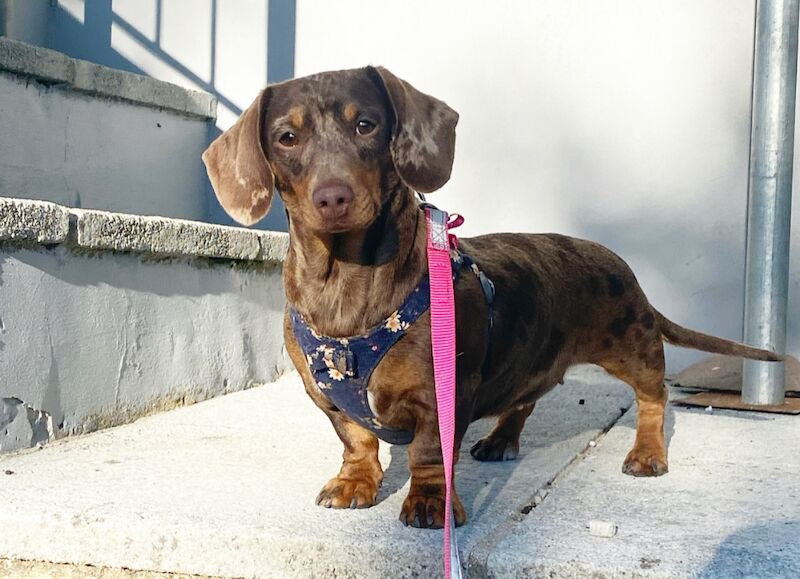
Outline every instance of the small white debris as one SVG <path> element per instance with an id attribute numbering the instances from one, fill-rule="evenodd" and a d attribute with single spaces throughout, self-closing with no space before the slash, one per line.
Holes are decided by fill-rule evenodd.
<path id="1" fill-rule="evenodd" d="M 713 413 L 713 409 L 714 410 L 712 406 L 708 406 L 705 408 L 705 412 L 708 413 Z"/>
<path id="2" fill-rule="evenodd" d="M 592 440 L 588 442 L 590 447 L 595 447 L 597 443 L 593 440 Z"/>
<path id="3" fill-rule="evenodd" d="M 593 536 L 606 538 L 610 538 L 617 534 L 618 528 L 616 524 L 612 522 L 599 520 L 591 520 L 588 525 L 589 533 Z"/>

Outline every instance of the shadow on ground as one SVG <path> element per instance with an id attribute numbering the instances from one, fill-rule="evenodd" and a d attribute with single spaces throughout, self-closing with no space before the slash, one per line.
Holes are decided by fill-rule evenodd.
<path id="1" fill-rule="evenodd" d="M 713 558 L 700 575 L 703 579 L 738 577 L 757 577 L 761 578 L 774 577 L 800 577 L 800 558 L 798 554 L 797 540 L 800 535 L 800 520 L 784 520 L 746 527 L 726 538 L 719 546 Z M 764 549 L 765 537 L 769 538 L 770 549 Z"/>

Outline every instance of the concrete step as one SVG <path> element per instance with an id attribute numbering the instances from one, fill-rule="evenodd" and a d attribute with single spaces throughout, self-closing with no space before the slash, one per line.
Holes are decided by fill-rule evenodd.
<path id="1" fill-rule="evenodd" d="M 93 567 L 121 569 L 231 577 L 435 577 L 441 573 L 441 532 L 406 528 L 397 519 L 408 485 L 406 448 L 382 445 L 381 458 L 387 472 L 377 506 L 364 510 L 331 511 L 313 504 L 318 490 L 339 469 L 342 447 L 326 418 L 306 396 L 296 375 L 290 374 L 275 383 L 142 419 L 132 424 L 50 444 L 41 450 L 0 457 L 0 559 L 32 562 L 76 565 L 88 573 Z M 464 563 L 494 550 L 498 529 L 524 518 L 536 496 L 545 495 L 553 480 L 632 404 L 628 387 L 589 367 L 571 373 L 566 383 L 541 400 L 527 426 L 519 460 L 503 463 L 477 463 L 464 451 L 457 470 L 458 487 L 471 521 L 457 532 Z M 491 423 L 484 420 L 470 427 L 465 449 L 490 428 Z"/>
<path id="2" fill-rule="evenodd" d="M 132 424 L 50 444 L 41 450 L 0 456 L 0 577 L 156 577 L 169 576 L 390 578 L 441 577 L 441 532 L 406 528 L 396 519 L 408 486 L 406 449 L 383 445 L 380 455 L 387 473 L 377 506 L 366 510 L 329 510 L 313 505 L 317 491 L 338 469 L 342 447 L 324 416 L 307 399 L 295 374 L 288 374 L 275 383 L 139 420 Z M 796 450 L 800 424 L 796 417 L 669 407 L 667 434 L 670 446 L 670 473 L 655 480 L 623 476 L 619 468 L 634 439 L 633 409 L 618 417 L 632 402 L 629 388 L 592 367 L 573 369 L 566 382 L 542 399 L 525 428 L 519 460 L 502 463 L 477 463 L 465 450 L 492 426 L 485 420 L 471 426 L 457 470 L 458 489 L 471 519 L 457 534 L 468 578 L 727 578 L 736 577 L 785 578 L 800 576 L 800 484 L 800 455 Z M 611 537 L 593 536 L 586 527 L 591 520 L 606 521 L 618 531 Z"/>
<path id="3" fill-rule="evenodd" d="M 210 198 L 207 179 L 199 157 L 209 142 L 216 116 L 217 99 L 208 93 L 188 89 L 169 83 L 71 58 L 59 52 L 0 37 L 0 195 L 46 200 L 70 206 L 201 220 L 209 219 Z"/>
<path id="4" fill-rule="evenodd" d="M 621 475 L 619 466 L 634 440 L 634 413 L 629 411 L 617 425 L 565 473 L 556 490 L 522 522 L 508 526 L 504 535 L 486 559 L 479 562 L 490 577 L 583 577 L 602 578 L 620 577 L 729 579 L 733 578 L 786 579 L 800 577 L 800 453 L 797 449 L 800 438 L 800 419 L 796 416 L 669 407 L 666 430 L 669 443 L 670 473 L 656 479 L 638 479 Z M 585 528 L 592 519 L 616 523 L 619 532 L 611 538 L 592 536 Z"/>
<path id="5" fill-rule="evenodd" d="M 68 434 L 78 434 L 131 421 L 141 416 L 273 380 L 291 365 L 282 352 L 282 325 L 285 302 L 281 280 L 281 263 L 288 246 L 287 234 L 255 231 L 177 219 L 74 209 L 47 202 L 0 198 L 0 452 L 31 446 Z"/>

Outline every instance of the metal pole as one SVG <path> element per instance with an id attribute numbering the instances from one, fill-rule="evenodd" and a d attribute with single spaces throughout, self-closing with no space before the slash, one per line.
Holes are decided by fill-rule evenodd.
<path id="1" fill-rule="evenodd" d="M 798 40 L 798 0 L 758 0 L 756 11 L 747 228 L 744 339 L 746 343 L 784 353 L 786 340 L 789 269 L 789 254 Z M 783 403 L 785 392 L 785 369 L 783 363 L 744 360 L 742 397 L 745 402 L 759 405 Z"/>

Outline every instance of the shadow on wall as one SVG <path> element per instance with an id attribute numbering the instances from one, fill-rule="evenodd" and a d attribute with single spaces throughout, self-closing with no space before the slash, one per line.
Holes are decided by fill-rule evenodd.
<path id="1" fill-rule="evenodd" d="M 713 248 L 713 253 L 708 253 L 708 232 L 699 232 L 693 223 L 674 223 L 670 228 L 654 227 L 633 215 L 629 217 L 579 223 L 588 238 L 598 240 L 621 255 L 637 276 L 650 303 L 666 317 L 685 327 L 740 342 L 742 334 L 743 290 L 742 283 L 744 264 L 742 252 L 743 242 L 736 234 L 719 235 Z M 664 344 L 668 368 L 682 368 L 708 356 L 706 353 Z M 675 242 L 678 238 L 683 245 L 696 247 L 696 256 L 676 264 Z"/>
<path id="2" fill-rule="evenodd" d="M 679 325 L 734 341 L 741 341 L 743 333 L 745 249 L 744 206 L 739 219 L 733 211 L 726 215 L 718 214 L 718 221 L 709 223 L 701 208 L 697 215 L 679 220 L 671 218 L 669 210 L 661 211 L 656 205 L 650 210 L 644 202 L 599 218 L 592 212 L 576 213 L 572 221 L 581 236 L 601 243 L 619 254 L 634 272 L 651 304 L 664 315 Z M 707 357 L 707 353 L 664 344 L 668 371 L 685 367 Z M 800 312 L 800 292 L 796 291 L 797 282 L 790 281 L 788 312 L 787 352 L 796 355 L 799 345 L 792 312 Z"/>
<path id="3" fill-rule="evenodd" d="M 49 43 L 50 47 L 76 58 L 87 60 L 117 69 L 143 75 L 148 74 L 118 51 L 112 47 L 112 25 L 118 26 L 133 38 L 138 44 L 199 88 L 216 96 L 221 104 L 238 114 L 242 112 L 228 97 L 216 89 L 215 82 L 216 33 L 215 28 L 216 20 L 215 16 L 217 0 L 212 0 L 212 12 L 210 36 L 211 42 L 211 73 L 210 80 L 206 81 L 162 48 L 160 43 L 161 21 L 164 0 L 155 0 L 156 25 L 155 40 L 150 40 L 148 36 L 113 11 L 112 0 L 86 0 L 83 4 L 83 18 L 82 22 L 72 13 L 64 9 L 61 4 L 55 5 L 53 14 L 50 20 Z"/>
<path id="4" fill-rule="evenodd" d="M 238 97 L 223 92 L 218 85 L 218 0 L 208 0 L 209 17 L 208 44 L 208 79 L 198 75 L 188 64 L 165 49 L 162 39 L 164 6 L 175 0 L 153 0 L 154 19 L 153 34 L 115 12 L 112 0 L 64 0 L 52 4 L 52 11 L 48 20 L 47 46 L 73 57 L 138 74 L 147 75 L 146 71 L 113 46 L 111 30 L 118 29 L 140 50 L 167 70 L 171 80 L 176 75 L 191 85 L 216 96 L 222 109 L 235 117 L 244 110 L 234 102 Z M 261 0 L 265 5 L 266 69 L 264 73 L 268 83 L 277 82 L 293 77 L 296 0 L 275 1 Z M 269 216 L 256 227 L 260 229 L 287 230 L 287 225 L 282 203 L 276 194 L 276 200 Z M 236 225 L 218 205 L 209 182 L 207 186 L 208 198 L 207 221 L 227 225 Z M 208 138 L 209 142 L 222 132 L 215 126 L 210 126 Z"/>
<path id="5" fill-rule="evenodd" d="M 686 185 L 688 180 L 654 179 L 652 191 L 633 189 L 630 183 L 647 183 L 641 178 L 625 179 L 625 171 L 611 172 L 577 140 L 563 144 L 561 159 L 564 168 L 560 187 L 579 193 L 580 204 L 565 205 L 572 234 L 601 243 L 617 253 L 632 269 L 652 305 L 668 318 L 682 326 L 735 341 L 741 341 L 743 327 L 747 176 L 744 170 L 710 174 L 707 182 Z M 685 367 L 709 355 L 702 352 L 667 345 L 665 349 L 668 371 Z M 747 133 L 747 115 L 732 113 L 731 133 Z M 800 292 L 790 291 L 788 312 L 800 311 Z M 798 345 L 791 324 L 787 336 L 787 351 L 796 353 Z M 603 206 L 609 199 L 609 192 L 620 192 L 619 202 Z M 691 199 L 693 214 L 681 210 Z"/>

